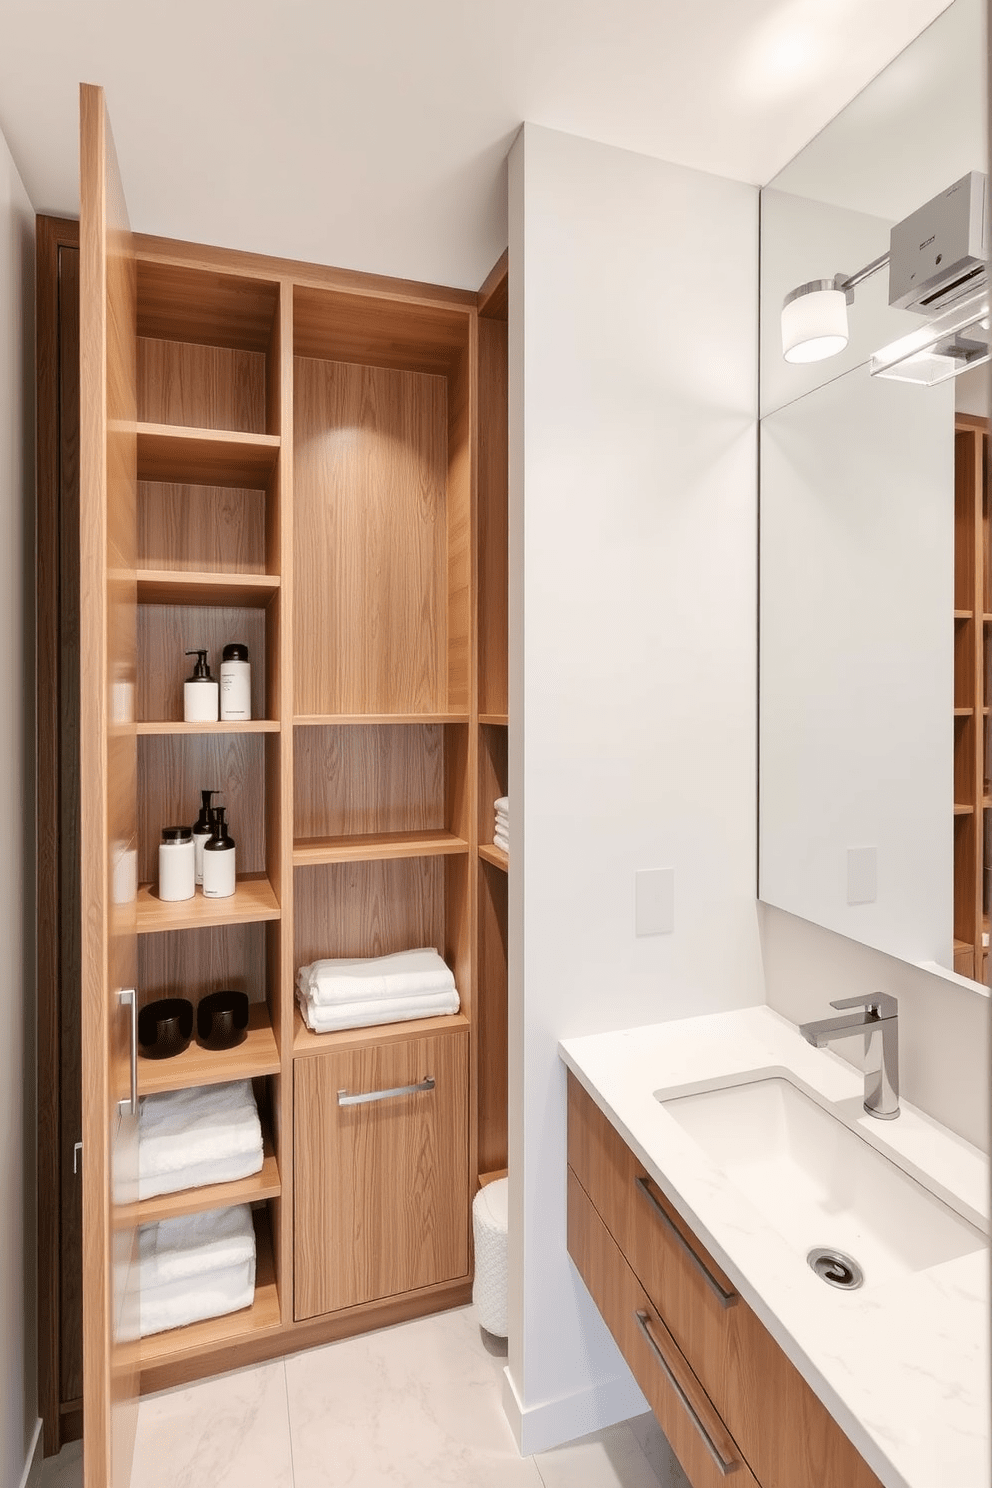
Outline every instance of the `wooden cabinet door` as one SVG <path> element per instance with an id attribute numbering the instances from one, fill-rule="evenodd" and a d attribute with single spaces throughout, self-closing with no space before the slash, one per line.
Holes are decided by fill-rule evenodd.
<path id="1" fill-rule="evenodd" d="M 352 1047 L 296 1060 L 294 1068 L 295 1155 L 295 1315 L 298 1320 L 458 1279 L 468 1274 L 468 1030 L 454 1033 Z"/>
<path id="2" fill-rule="evenodd" d="M 81 87 L 80 340 L 80 736 L 83 1190 L 84 1488 L 123 1488 L 130 1482 L 137 1395 L 134 1340 L 137 1334 L 136 1231 L 119 1225 L 114 1209 L 136 1197 L 137 1144 L 136 1053 L 136 737 L 134 719 L 136 623 L 136 272 L 125 203 L 102 89 Z"/>

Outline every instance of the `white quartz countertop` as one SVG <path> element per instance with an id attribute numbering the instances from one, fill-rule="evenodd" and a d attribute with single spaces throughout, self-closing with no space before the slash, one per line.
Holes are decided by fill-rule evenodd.
<path id="1" fill-rule="evenodd" d="M 862 1112 L 863 1075 L 830 1051 L 813 1049 L 784 1018 L 765 1006 L 566 1040 L 559 1045 L 562 1059 L 644 1165 L 888 1488 L 988 1488 L 992 1480 L 992 1449 L 990 1445 L 989 1260 L 987 1249 L 850 1293 L 827 1287 L 655 1098 L 657 1090 L 673 1095 L 762 1076 L 786 1076 L 988 1235 L 989 1174 L 985 1154 L 903 1101 L 900 1119 L 884 1123 Z"/>

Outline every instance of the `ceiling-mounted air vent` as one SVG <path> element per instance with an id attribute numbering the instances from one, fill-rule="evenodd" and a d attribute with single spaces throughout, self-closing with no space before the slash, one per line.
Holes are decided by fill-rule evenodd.
<path id="1" fill-rule="evenodd" d="M 972 171 L 892 228 L 890 236 L 889 305 L 931 315 L 979 292 L 987 283 L 987 177 L 982 173 Z"/>

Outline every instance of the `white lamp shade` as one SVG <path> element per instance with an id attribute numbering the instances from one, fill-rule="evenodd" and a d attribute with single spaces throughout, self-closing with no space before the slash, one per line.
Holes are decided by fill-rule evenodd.
<path id="1" fill-rule="evenodd" d="M 848 343 L 847 305 L 845 293 L 835 287 L 809 287 L 797 292 L 784 303 L 781 317 L 783 354 L 789 363 L 811 363 L 830 357 L 842 351 Z"/>

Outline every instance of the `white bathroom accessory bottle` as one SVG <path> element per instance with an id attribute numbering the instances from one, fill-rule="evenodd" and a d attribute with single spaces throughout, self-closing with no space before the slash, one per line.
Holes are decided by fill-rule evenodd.
<path id="1" fill-rule="evenodd" d="M 219 807 L 214 810 L 214 833 L 204 846 L 203 857 L 203 893 L 205 897 L 214 898 L 230 897 L 235 894 L 236 884 L 235 855 L 235 843 L 228 833 L 225 818 L 225 808 Z"/>
<path id="2" fill-rule="evenodd" d="M 251 719 L 251 674 L 248 646 L 240 643 L 230 643 L 223 648 L 220 676 L 220 716 L 222 721 L 247 721 Z"/>
<path id="3" fill-rule="evenodd" d="M 203 649 L 185 652 L 187 656 L 196 656 L 198 660 L 191 676 L 184 684 L 184 718 L 186 722 L 218 722 L 219 690 L 217 681 L 212 679 L 206 659 L 207 652 Z"/>
<path id="4" fill-rule="evenodd" d="M 159 847 L 159 897 L 161 901 L 172 902 L 193 899 L 195 892 L 195 861 L 192 831 L 187 825 L 162 828 L 162 840 Z"/>
<path id="5" fill-rule="evenodd" d="M 195 883 L 200 886 L 203 882 L 203 852 L 205 844 L 213 834 L 214 827 L 213 820 L 214 813 L 211 802 L 215 790 L 201 790 L 201 808 L 197 819 L 192 828 L 192 835 L 195 857 Z"/>

